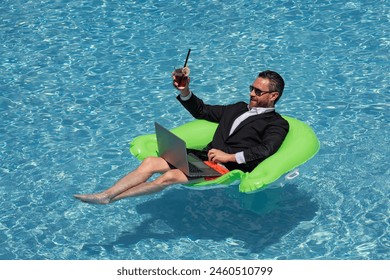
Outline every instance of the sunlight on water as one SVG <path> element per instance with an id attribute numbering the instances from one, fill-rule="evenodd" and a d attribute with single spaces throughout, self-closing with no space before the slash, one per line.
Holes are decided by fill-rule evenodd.
<path id="1" fill-rule="evenodd" d="M 80 1 L 68 0 L 48 1 L 6 1 L 0 3 L 0 115 L 0 206 L 0 259 L 388 259 L 390 250 L 389 231 L 389 126 L 389 66 L 388 1 L 317 1 L 287 1 L 256 3 L 249 1 Z M 175 187 L 155 195 L 130 199 L 102 207 L 82 204 L 72 198 L 73 193 L 100 191 L 137 166 L 138 162 L 128 151 L 130 141 L 139 135 L 152 132 L 155 119 L 170 129 L 193 119 L 176 100 L 170 77 L 171 70 L 182 65 L 188 48 L 192 49 L 190 60 L 192 89 L 206 102 L 224 104 L 249 99 L 248 87 L 260 70 L 273 69 L 286 78 L 286 90 L 276 109 L 282 114 L 296 117 L 312 126 L 321 142 L 321 150 L 314 158 L 299 168 L 300 176 L 279 188 L 250 195 L 240 194 L 236 185 L 229 188 L 198 191 Z"/>

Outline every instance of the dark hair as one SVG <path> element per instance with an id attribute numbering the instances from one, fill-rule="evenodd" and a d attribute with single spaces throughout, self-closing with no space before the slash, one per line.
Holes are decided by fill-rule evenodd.
<path id="1" fill-rule="evenodd" d="M 279 95 L 275 101 L 274 103 L 275 103 L 279 100 L 283 93 L 285 83 L 284 82 L 283 78 L 276 72 L 269 70 L 265 70 L 267 71 L 260 72 L 258 75 L 259 79 L 260 78 L 268 79 L 270 82 L 270 91 L 275 91 L 279 93 Z"/>

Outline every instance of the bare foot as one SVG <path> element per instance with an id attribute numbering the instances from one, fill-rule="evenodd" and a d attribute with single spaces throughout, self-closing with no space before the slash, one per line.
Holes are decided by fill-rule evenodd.
<path id="1" fill-rule="evenodd" d="M 73 196 L 77 199 L 78 199 L 83 202 L 93 204 L 109 204 L 111 200 L 111 199 L 104 194 L 102 193 L 99 193 L 95 194 L 77 194 Z"/>

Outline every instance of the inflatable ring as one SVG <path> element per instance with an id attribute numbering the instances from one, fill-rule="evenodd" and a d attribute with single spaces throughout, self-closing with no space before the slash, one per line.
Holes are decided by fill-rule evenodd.
<path id="1" fill-rule="evenodd" d="M 282 176 L 309 160 L 318 152 L 320 145 L 316 136 L 310 126 L 292 117 L 282 116 L 289 124 L 289 131 L 281 146 L 277 152 L 263 161 L 251 172 L 244 172 L 240 170 L 233 170 L 213 180 L 206 180 L 186 185 L 192 188 L 209 187 L 222 185 L 226 186 L 239 181 L 239 191 L 247 193 L 257 191 L 274 182 Z M 201 149 L 207 145 L 211 141 L 218 124 L 202 120 L 195 120 L 170 130 L 175 134 L 181 138 L 186 142 L 187 148 L 197 149 Z M 156 138 L 155 134 L 137 136 L 130 144 L 130 152 L 141 161 L 149 156 L 158 156 L 158 151 Z"/>

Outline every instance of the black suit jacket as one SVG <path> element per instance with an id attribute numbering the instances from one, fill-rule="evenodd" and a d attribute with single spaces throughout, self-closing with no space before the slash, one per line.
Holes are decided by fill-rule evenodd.
<path id="1" fill-rule="evenodd" d="M 247 172 L 252 170 L 262 161 L 277 151 L 288 132 L 289 126 L 287 121 L 274 111 L 249 117 L 240 124 L 229 137 L 230 130 L 236 118 L 248 111 L 248 104 L 241 102 L 229 105 L 208 105 L 193 94 L 188 101 L 182 101 L 179 94 L 177 98 L 182 105 L 189 111 L 194 118 L 206 120 L 219 123 L 211 143 L 204 150 L 215 148 L 230 154 L 234 154 L 243 150 L 246 164 L 229 163 L 225 164 L 228 169 L 240 169 Z"/>

